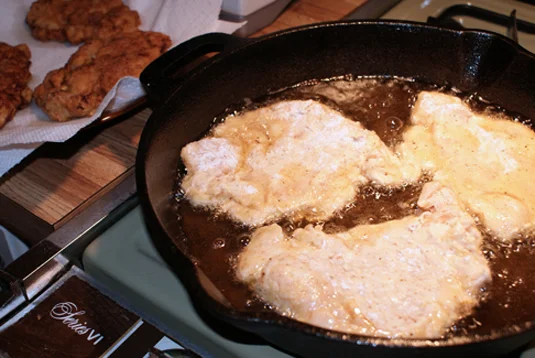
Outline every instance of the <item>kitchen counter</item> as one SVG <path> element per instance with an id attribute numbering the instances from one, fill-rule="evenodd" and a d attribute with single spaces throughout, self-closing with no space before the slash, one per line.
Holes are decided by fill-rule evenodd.
<path id="1" fill-rule="evenodd" d="M 66 143 L 46 143 L 0 180 L 0 224 L 31 246 L 35 244 L 74 218 L 89 205 L 125 179 L 133 171 L 137 147 L 142 129 L 151 112 L 149 108 L 140 108 L 108 123 L 82 131 Z M 279 17 L 272 24 L 252 35 L 255 37 L 292 27 L 318 22 L 341 19 L 367 0 L 342 0 L 338 1 L 318 0 L 298 0 L 291 3 Z"/>

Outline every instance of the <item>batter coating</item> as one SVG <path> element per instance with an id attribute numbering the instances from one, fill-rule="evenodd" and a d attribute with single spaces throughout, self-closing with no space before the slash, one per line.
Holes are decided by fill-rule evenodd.
<path id="1" fill-rule="evenodd" d="M 34 96 L 37 104 L 46 112 L 51 119 L 58 121 L 66 121 L 74 118 L 87 117 L 93 115 L 105 96 L 113 87 L 120 78 L 127 76 L 138 77 L 144 68 L 151 62 L 162 54 L 171 44 L 171 40 L 167 35 L 155 32 L 136 31 L 117 36 L 110 40 L 95 40 L 80 47 L 78 51 L 72 55 L 66 65 L 62 68 L 49 72 L 42 83 L 36 88 Z"/>
<path id="2" fill-rule="evenodd" d="M 26 20 L 32 31 L 32 37 L 42 41 L 67 41 L 73 44 L 77 44 L 95 39 L 106 40 L 118 34 L 136 31 L 141 22 L 138 13 L 130 9 L 119 0 L 37 0 L 32 4 L 27 15 Z"/>
<path id="3" fill-rule="evenodd" d="M 345 232 L 326 234 L 320 226 L 297 229 L 289 236 L 276 224 L 257 229 L 252 235 L 250 243 L 239 256 L 236 273 L 238 278 L 249 285 L 254 292 L 281 314 L 318 326 L 338 331 L 367 335 L 414 338 L 440 338 L 452 324 L 472 311 L 478 304 L 480 288 L 491 280 L 491 272 L 481 249 L 482 238 L 474 220 L 465 210 L 452 191 L 436 182 L 424 184 L 418 203 L 421 214 L 373 225 L 357 226 Z"/>
<path id="4" fill-rule="evenodd" d="M 210 136 L 184 146 L 181 155 L 187 169 L 187 174 L 183 180 L 182 187 L 187 197 L 193 205 L 211 207 L 228 214 L 235 220 L 244 224 L 254 226 L 288 215 L 317 219 L 325 219 L 352 201 L 361 186 L 370 183 L 388 186 L 398 186 L 418 180 L 419 172 L 401 163 L 399 159 L 380 139 L 375 132 L 366 129 L 359 123 L 348 119 L 334 109 L 313 100 L 297 101 L 282 102 L 227 118 L 224 123 L 217 125 Z"/>
<path id="5" fill-rule="evenodd" d="M 420 92 L 411 117 L 412 126 L 403 134 L 403 142 L 398 149 L 405 160 L 420 166 L 422 171 L 432 175 L 434 180 L 452 188 L 470 211 L 478 217 L 490 233 L 503 240 L 509 240 L 520 234 L 533 230 L 535 223 L 535 191 L 532 184 L 535 171 L 535 133 L 525 125 L 508 119 L 494 118 L 488 115 L 475 113 L 457 97 L 433 92 Z"/>
<path id="6" fill-rule="evenodd" d="M 0 129 L 15 116 L 16 111 L 25 107 L 31 102 L 32 94 L 32 90 L 27 86 L 32 76 L 29 70 L 31 63 L 30 59 L 31 55 L 30 50 L 26 44 L 22 44 L 15 46 L 11 46 L 5 43 L 0 42 Z"/>

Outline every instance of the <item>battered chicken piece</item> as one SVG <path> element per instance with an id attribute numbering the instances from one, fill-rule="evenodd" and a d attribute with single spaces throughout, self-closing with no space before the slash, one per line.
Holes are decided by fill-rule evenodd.
<path id="1" fill-rule="evenodd" d="M 92 116 L 105 96 L 113 87 L 119 79 L 125 76 L 131 76 L 138 77 L 145 67 L 164 52 L 171 44 L 170 38 L 162 33 L 137 31 L 123 34 L 109 40 L 95 40 L 80 47 L 78 51 L 74 53 L 63 68 L 49 72 L 42 83 L 35 90 L 34 96 L 36 102 L 48 115 L 52 119 L 58 121 L 65 121 L 73 118 L 86 117 Z"/>
<path id="2" fill-rule="evenodd" d="M 249 285 L 264 301 L 272 305 L 279 313 L 310 324 L 338 331 L 366 335 L 414 338 L 439 338 L 458 319 L 470 313 L 478 303 L 480 289 L 491 280 L 491 273 L 487 262 L 480 249 L 482 238 L 473 219 L 463 208 L 452 191 L 435 181 L 424 185 L 417 205 L 424 210 L 421 214 L 379 224 L 358 226 L 342 233 L 325 234 L 319 226 L 295 230 L 289 238 L 277 224 L 259 228 L 253 233 L 249 244 L 239 256 L 236 273 L 238 278 Z"/>
<path id="3" fill-rule="evenodd" d="M 11 46 L 5 43 L 0 42 L 0 129 L 15 116 L 16 111 L 25 107 L 30 103 L 32 96 L 32 92 L 28 85 L 31 78 L 31 74 L 29 70 L 31 63 L 31 54 L 27 44 L 22 44 L 15 46 Z"/>
<path id="4" fill-rule="evenodd" d="M 180 154 L 188 171 L 181 185 L 192 205 L 216 208 L 239 222 L 253 226 L 287 215 L 293 214 L 315 219 L 327 218 L 354 198 L 360 186 L 370 182 L 381 185 L 398 186 L 418 179 L 419 172 L 402 165 L 400 161 L 373 131 L 365 130 L 360 123 L 347 119 L 338 112 L 318 102 L 309 101 L 286 101 L 226 118 L 225 122 L 215 127 L 210 136 L 185 146 Z"/>
<path id="5" fill-rule="evenodd" d="M 452 188 L 473 214 L 480 218 L 484 226 L 494 235 L 503 240 L 508 240 L 521 233 L 533 229 L 535 222 L 535 191 L 532 184 L 535 171 L 535 133 L 525 125 L 510 120 L 494 118 L 473 112 L 457 97 L 431 92 L 422 92 L 419 96 L 412 114 L 411 121 L 413 126 L 404 133 L 404 141 L 399 150 L 407 160 L 421 165 L 422 170 L 432 174 L 436 180 Z"/>
<path id="6" fill-rule="evenodd" d="M 119 0 L 37 0 L 32 4 L 25 20 L 32 30 L 32 35 L 37 39 L 43 41 L 53 40 L 58 41 L 67 41 L 73 44 L 77 44 L 95 39 L 106 40 L 118 34 L 136 31 L 141 22 L 138 13 L 130 9 Z"/>

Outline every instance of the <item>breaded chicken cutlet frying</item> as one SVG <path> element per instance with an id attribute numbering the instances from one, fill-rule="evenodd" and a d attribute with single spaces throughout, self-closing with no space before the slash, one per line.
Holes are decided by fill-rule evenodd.
<path id="1" fill-rule="evenodd" d="M 264 300 L 272 304 L 279 313 L 318 326 L 339 331 L 376 336 L 418 338 L 439 338 L 458 319 L 470 313 L 478 304 L 480 289 L 491 280 L 491 271 L 481 250 L 482 238 L 475 221 L 466 211 L 452 190 L 436 182 L 425 183 L 418 201 L 420 213 L 400 219 L 369 225 L 358 225 L 346 231 L 328 234 L 319 226 L 307 225 L 288 234 L 277 224 L 262 227 L 254 231 L 250 242 L 240 254 L 236 272 L 239 279 L 247 283 Z"/>
<path id="2" fill-rule="evenodd" d="M 420 174 L 408 165 L 403 166 L 399 159 L 380 139 L 375 132 L 366 129 L 358 122 L 352 121 L 330 107 L 311 100 L 303 101 L 296 100 L 282 102 L 227 118 L 225 122 L 214 128 L 211 136 L 189 144 L 182 149 L 181 156 L 189 171 L 182 181 L 182 187 L 191 203 L 199 207 L 212 207 L 247 225 L 254 226 L 289 215 L 297 215 L 312 219 L 326 219 L 353 200 L 361 187 L 369 183 L 394 187 L 418 180 Z"/>
<path id="3" fill-rule="evenodd" d="M 141 22 L 138 13 L 130 9 L 119 0 L 37 0 L 32 5 L 27 15 L 26 20 L 32 31 L 32 37 L 42 41 L 67 41 L 73 44 L 77 44 L 95 39 L 106 40 L 118 34 L 136 31 Z"/>
<path id="4" fill-rule="evenodd" d="M 30 103 L 32 96 L 32 90 L 27 86 L 31 78 L 31 74 L 29 70 L 31 63 L 31 54 L 27 44 L 22 44 L 13 46 L 0 42 L 0 129 L 14 117 L 16 111 L 25 107 Z"/>
<path id="5" fill-rule="evenodd" d="M 35 90 L 34 97 L 36 102 L 48 115 L 52 119 L 58 121 L 66 121 L 70 119 L 92 116 L 105 96 L 113 87 L 120 78 L 127 76 L 138 77 L 145 67 L 164 52 L 171 44 L 170 38 L 166 35 L 155 32 L 136 31 L 119 35 L 109 40 L 94 40 L 80 47 L 78 51 L 74 53 L 64 67 L 49 72 L 42 83 Z"/>
<path id="6" fill-rule="evenodd" d="M 451 188 L 463 202 L 473 215 L 477 216 L 489 233 L 502 240 L 511 241 L 520 235 L 535 231 L 535 192 L 532 187 L 533 174 L 535 170 L 535 134 L 532 129 L 525 125 L 511 120 L 474 112 L 459 98 L 435 92 L 420 92 L 411 116 L 411 126 L 403 133 L 403 141 L 397 149 L 407 161 L 414 163 L 421 167 L 421 171 L 432 175 L 435 180 Z"/>

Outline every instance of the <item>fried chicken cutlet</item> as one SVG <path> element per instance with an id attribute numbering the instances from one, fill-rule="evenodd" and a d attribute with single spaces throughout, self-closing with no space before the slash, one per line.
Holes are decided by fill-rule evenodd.
<path id="1" fill-rule="evenodd" d="M 481 288 L 491 281 L 491 270 L 480 247 L 483 239 L 474 220 L 465 210 L 460 200 L 453 191 L 437 182 L 429 182 L 424 185 L 418 201 L 419 212 L 401 219 L 376 224 L 358 225 L 346 231 L 328 233 L 320 226 L 309 225 L 289 233 L 277 224 L 261 227 L 253 232 L 249 243 L 239 256 L 236 274 L 239 279 L 249 285 L 259 297 L 283 315 L 318 326 L 338 331 L 365 335 L 416 338 L 440 338 L 457 319 L 468 314 L 477 306 Z"/>
<path id="2" fill-rule="evenodd" d="M 26 20 L 32 31 L 32 36 L 37 39 L 43 41 L 53 40 L 58 41 L 67 41 L 73 44 L 77 44 L 94 39 L 108 39 L 118 34 L 136 31 L 141 22 L 138 12 L 132 10 L 122 3 L 122 0 L 37 0 L 32 5 L 27 15 Z"/>
<path id="3" fill-rule="evenodd" d="M 28 85 L 31 78 L 31 74 L 29 70 L 31 63 L 31 54 L 27 44 L 22 44 L 13 46 L 0 42 L 0 129 L 14 117 L 16 111 L 25 107 L 31 102 L 32 92 Z"/>
<path id="4" fill-rule="evenodd" d="M 74 118 L 87 117 L 93 115 L 105 96 L 113 87 L 120 78 L 127 76 L 138 77 L 144 68 L 151 62 L 162 54 L 172 44 L 169 36 L 156 32 L 149 32 L 138 31 L 122 34 L 108 40 L 94 40 L 82 46 L 71 57 L 64 67 L 49 72 L 42 83 L 35 90 L 34 97 L 36 102 L 48 115 L 52 119 L 58 121 L 66 121 Z"/>
<path id="5" fill-rule="evenodd" d="M 405 160 L 421 166 L 421 171 L 429 174 L 437 181 L 453 190 L 471 212 L 492 235 L 504 241 L 513 240 L 521 234 L 535 231 L 535 192 L 532 187 L 533 174 L 535 170 L 535 134 L 532 129 L 521 123 L 487 114 L 475 112 L 459 98 L 441 93 L 424 91 L 419 94 L 411 116 L 411 125 L 403 134 L 404 141 L 400 144 L 398 150 Z"/>
<path id="6" fill-rule="evenodd" d="M 215 127 L 210 136 L 189 144 L 182 149 L 181 156 L 187 169 L 182 185 L 186 197 L 194 206 L 214 208 L 227 214 L 236 221 L 251 226 L 255 226 L 290 215 L 315 220 L 326 219 L 352 201 L 360 188 L 369 183 L 394 187 L 418 180 L 421 174 L 402 162 L 380 139 L 375 132 L 365 129 L 362 124 L 345 117 L 339 112 L 321 103 L 311 100 L 294 100 L 281 102 L 226 118 L 224 122 Z"/>

